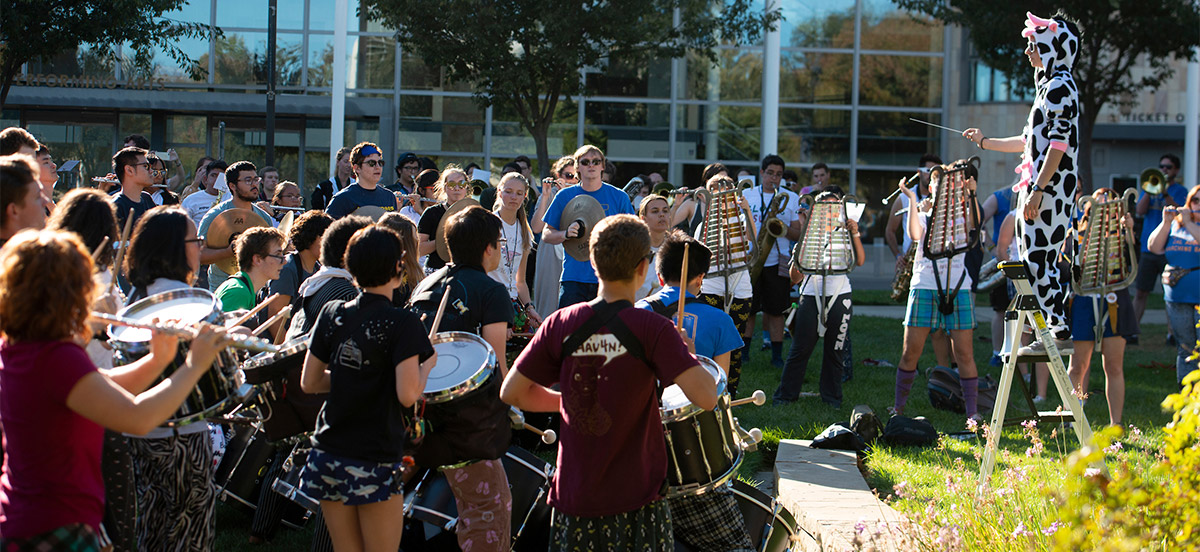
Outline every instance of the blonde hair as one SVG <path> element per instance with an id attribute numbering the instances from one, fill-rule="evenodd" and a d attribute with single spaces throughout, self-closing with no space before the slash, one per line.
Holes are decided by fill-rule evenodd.
<path id="1" fill-rule="evenodd" d="M 447 177 L 456 172 L 463 175 L 465 181 L 469 178 L 466 173 L 459 165 L 451 163 L 446 166 L 441 172 L 435 186 L 436 197 L 441 200 L 445 201 L 447 198 L 445 192 L 445 185 Z"/>
<path id="2" fill-rule="evenodd" d="M 516 216 L 522 235 L 522 251 L 527 252 L 532 248 L 532 231 L 527 219 L 527 215 L 523 204 L 518 206 Z M 504 186 L 509 182 L 519 179 L 523 186 L 528 190 L 528 182 L 521 173 L 511 172 L 502 176 L 496 188 L 496 198 L 493 206 L 492 211 L 498 213 L 502 207 L 503 203 L 501 196 Z M 528 191 L 526 191 L 526 201 L 528 201 Z"/>

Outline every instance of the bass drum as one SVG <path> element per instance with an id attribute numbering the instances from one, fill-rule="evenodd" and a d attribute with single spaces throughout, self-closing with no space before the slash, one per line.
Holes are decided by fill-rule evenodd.
<path id="1" fill-rule="evenodd" d="M 214 475 L 218 499 L 246 513 L 252 513 L 257 507 L 261 488 L 276 458 L 276 445 L 270 442 L 265 433 L 260 430 L 259 424 L 236 426 Z M 294 529 L 301 528 L 307 521 L 310 511 L 289 502 L 282 511 L 283 524 Z"/>
<path id="2" fill-rule="evenodd" d="M 794 517 L 772 498 L 755 487 L 739 480 L 733 480 L 732 487 L 752 542 L 759 552 L 786 552 L 797 548 L 793 546 L 797 525 Z M 695 552 L 695 549 L 680 540 L 675 540 L 674 552 Z"/>
<path id="3" fill-rule="evenodd" d="M 551 512 L 547 502 L 554 467 L 526 450 L 513 446 L 502 459 L 512 496 L 512 516 L 511 535 L 513 539 L 513 551 L 545 551 L 549 548 Z M 453 494 L 444 474 L 437 470 L 427 470 L 417 478 L 412 490 L 405 495 L 405 517 L 409 521 L 404 531 L 404 549 L 431 550 L 459 550 L 453 531 L 459 517 Z"/>

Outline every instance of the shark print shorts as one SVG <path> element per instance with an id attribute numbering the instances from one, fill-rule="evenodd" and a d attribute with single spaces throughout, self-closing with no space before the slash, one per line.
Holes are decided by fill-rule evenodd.
<path id="1" fill-rule="evenodd" d="M 402 469 L 402 463 L 381 463 L 345 458 L 314 448 L 309 453 L 302 478 L 305 492 L 311 497 L 320 500 L 341 502 L 349 506 L 369 504 L 388 500 L 394 494 L 402 494 L 400 476 Z"/>

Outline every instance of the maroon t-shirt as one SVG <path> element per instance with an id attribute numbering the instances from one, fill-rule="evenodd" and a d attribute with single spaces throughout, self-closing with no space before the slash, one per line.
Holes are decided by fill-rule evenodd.
<path id="1" fill-rule="evenodd" d="M 541 386 L 560 384 L 562 421 L 558 452 L 558 467 L 549 496 L 550 506 L 575 517 L 598 517 L 633 511 L 661 498 L 660 492 L 667 473 L 667 456 L 657 397 L 656 379 L 668 386 L 683 372 L 698 365 L 669 320 L 651 311 L 628 307 L 617 315 L 640 340 L 652 367 L 634 358 L 605 327 L 591 337 L 569 358 L 562 358 L 562 344 L 593 312 L 589 305 L 581 303 L 557 311 L 548 318 L 514 364 L 514 368 Z"/>
<path id="2" fill-rule="evenodd" d="M 67 396 L 80 379 L 97 370 L 83 349 L 74 343 L 44 341 L 13 344 L 0 340 L 0 421 L 3 425 L 4 462 L 0 485 L 0 534 L 7 538 L 28 538 L 72 523 L 85 523 L 97 529 L 104 514 L 104 489 L 100 466 L 103 428 L 66 407 Z"/>

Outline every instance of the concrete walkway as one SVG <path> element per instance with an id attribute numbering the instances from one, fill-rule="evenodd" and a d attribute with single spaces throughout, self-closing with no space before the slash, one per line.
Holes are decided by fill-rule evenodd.
<path id="1" fill-rule="evenodd" d="M 853 310 L 855 316 L 867 316 L 889 318 L 901 320 L 905 317 L 906 305 L 854 305 Z M 1147 309 L 1142 319 L 1142 324 L 1156 324 L 1167 325 L 1167 319 L 1165 310 L 1157 310 Z M 976 322 L 991 322 L 993 312 L 990 307 L 976 307 Z"/>
<path id="2" fill-rule="evenodd" d="M 835 551 L 854 550 L 855 525 L 861 522 L 866 524 L 867 529 L 863 534 L 868 537 L 881 522 L 893 525 L 902 519 L 902 515 L 877 499 L 865 482 L 857 465 L 856 455 L 852 452 L 810 448 L 809 440 L 781 440 L 775 466 L 775 481 L 778 500 L 797 520 L 797 535 L 792 550 L 815 551 Z M 873 544 L 876 550 L 895 550 L 894 544 L 886 540 L 889 532 L 883 531 Z"/>

